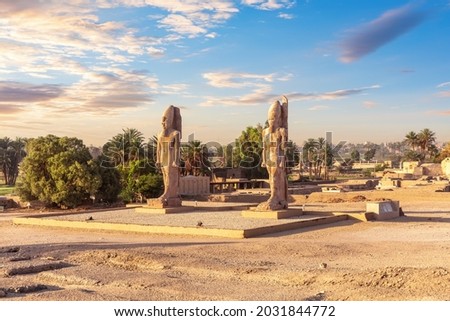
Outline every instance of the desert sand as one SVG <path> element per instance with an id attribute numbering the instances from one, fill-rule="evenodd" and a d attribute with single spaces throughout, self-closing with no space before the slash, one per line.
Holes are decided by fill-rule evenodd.
<path id="1" fill-rule="evenodd" d="M 247 239 L 162 235 L 81 230 L 12 225 L 12 218 L 26 214 L 9 210 L 0 214 L 0 300 L 92 301 L 113 300 L 191 300 L 195 301 L 212 300 L 294 300 L 348 300 L 352 301 L 393 300 L 450 300 L 450 193 L 437 193 L 429 188 L 380 192 L 372 191 L 331 195 L 313 194 L 307 199 L 297 197 L 297 202 L 312 206 L 333 209 L 364 209 L 364 202 L 353 202 L 357 200 L 388 198 L 398 200 L 406 216 L 387 221 L 361 222 L 350 220 Z"/>

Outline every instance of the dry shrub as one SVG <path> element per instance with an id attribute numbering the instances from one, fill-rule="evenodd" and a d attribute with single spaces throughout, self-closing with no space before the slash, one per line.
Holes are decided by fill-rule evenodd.
<path id="1" fill-rule="evenodd" d="M 357 195 L 355 196 L 349 199 L 351 200 L 348 201 L 353 202 L 363 202 L 367 200 L 367 198 L 365 196 L 361 195 Z"/>

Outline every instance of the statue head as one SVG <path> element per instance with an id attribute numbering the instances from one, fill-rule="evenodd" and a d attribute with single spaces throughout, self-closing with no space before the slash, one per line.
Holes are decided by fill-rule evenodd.
<path id="1" fill-rule="evenodd" d="M 283 103 L 281 104 L 278 100 L 273 103 L 269 109 L 268 114 L 268 122 L 270 131 L 273 131 L 275 129 L 279 128 L 283 128 L 287 129 L 288 124 L 287 121 L 288 109 L 288 105 L 287 98 L 283 96 Z"/>
<path id="2" fill-rule="evenodd" d="M 270 130 L 278 128 L 281 126 L 281 106 L 279 102 L 280 101 L 275 101 L 271 106 L 268 111 L 268 122 Z"/>
<path id="3" fill-rule="evenodd" d="M 181 139 L 182 120 L 180 110 L 179 108 L 172 105 L 167 108 L 163 114 L 162 119 L 162 124 L 163 130 L 167 133 L 172 129 L 180 132 L 180 137 Z"/>

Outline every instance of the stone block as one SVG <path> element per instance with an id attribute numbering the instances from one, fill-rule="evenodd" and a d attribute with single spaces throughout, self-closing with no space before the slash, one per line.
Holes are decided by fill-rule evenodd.
<path id="1" fill-rule="evenodd" d="M 159 198 L 153 198 L 151 199 L 147 199 L 147 207 L 154 208 L 167 208 L 178 207 L 182 206 L 182 202 L 181 198 L 171 198 L 164 200 L 164 201 Z"/>
<path id="2" fill-rule="evenodd" d="M 396 218 L 400 216 L 400 212 L 399 201 L 376 201 L 372 202 L 366 202 L 366 214 L 368 214 L 376 220 L 386 220 Z"/>
<path id="3" fill-rule="evenodd" d="M 450 157 L 446 157 L 441 163 L 442 171 L 443 175 L 445 175 L 450 181 Z"/>
<path id="4" fill-rule="evenodd" d="M 292 209 L 274 210 L 262 211 L 264 210 L 248 209 L 250 210 L 245 210 L 241 212 L 242 217 L 255 218 L 259 218 L 280 219 L 287 218 L 297 216 L 301 216 L 303 213 L 302 209 Z"/>
<path id="5" fill-rule="evenodd" d="M 210 178 L 207 176 L 190 176 L 186 176 L 180 177 L 179 186 L 179 191 L 180 195 L 196 196 L 199 195 L 208 195 L 210 192 Z"/>
<path id="6" fill-rule="evenodd" d="M 191 206 L 168 207 L 164 208 L 158 208 L 146 206 L 142 207 L 138 207 L 134 209 L 136 213 L 155 214 L 166 214 L 185 213 L 192 212 L 195 208 Z"/>

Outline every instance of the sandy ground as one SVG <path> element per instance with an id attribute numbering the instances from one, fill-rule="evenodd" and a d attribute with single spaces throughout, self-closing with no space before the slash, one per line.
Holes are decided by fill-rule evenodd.
<path id="1" fill-rule="evenodd" d="M 182 300 L 426 300 L 450 300 L 450 193 L 436 193 L 428 198 L 423 193 L 399 192 L 388 192 L 392 199 L 400 199 L 405 216 L 389 221 L 367 222 L 347 221 L 249 239 L 232 239 L 205 237 L 171 236 L 61 229 L 12 225 L 11 218 L 20 214 L 8 212 L 0 213 L 0 300 Z M 361 208 L 363 203 L 338 203 L 343 208 Z M 333 203 L 318 203 L 314 206 L 335 207 Z"/>

